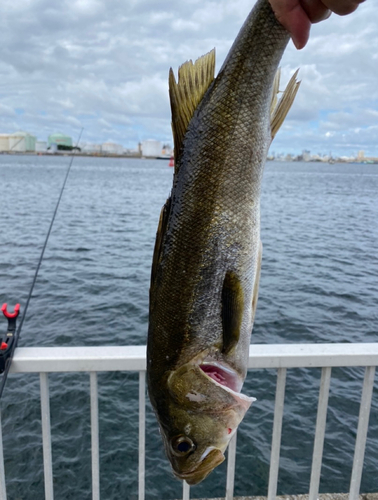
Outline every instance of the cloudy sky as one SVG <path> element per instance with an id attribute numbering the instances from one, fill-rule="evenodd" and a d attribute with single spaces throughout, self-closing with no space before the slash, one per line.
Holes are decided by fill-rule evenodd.
<path id="1" fill-rule="evenodd" d="M 169 66 L 176 68 L 187 59 L 194 59 L 216 47 L 218 70 L 255 0 L 96 0 L 0 0 L 0 134 L 24 129 L 45 141 L 50 133 L 61 132 L 71 135 L 74 141 L 84 126 L 83 141 L 99 143 L 112 141 L 134 149 L 139 141 L 153 138 L 172 144 L 167 82 Z M 378 156 L 378 16 L 376 0 L 366 0 L 355 13 L 345 17 L 332 15 L 330 19 L 313 27 L 311 39 L 305 49 L 297 51 L 291 42 L 282 61 L 282 77 L 285 82 L 296 68 L 300 68 L 301 87 L 295 103 L 272 148 L 276 152 L 297 153 L 307 148 L 313 153 L 352 154 L 363 148 L 366 155 Z"/>

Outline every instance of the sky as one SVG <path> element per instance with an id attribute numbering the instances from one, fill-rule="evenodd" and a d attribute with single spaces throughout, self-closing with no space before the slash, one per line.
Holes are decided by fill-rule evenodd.
<path id="1" fill-rule="evenodd" d="M 168 92 L 168 71 L 171 66 L 176 73 L 179 66 L 188 59 L 194 60 L 215 47 L 218 71 L 242 24 L 254 4 L 254 0 L 89 0 L 2 0 L 0 6 L 0 133 L 12 133 L 22 129 L 45 141 L 50 133 L 61 132 L 70 135 L 75 142 L 83 126 L 83 141 L 90 143 L 114 142 L 129 148 L 136 148 L 139 141 L 154 139 L 173 145 Z M 378 13 L 376 0 L 366 0 L 352 15 L 341 17 L 333 14 L 328 20 L 313 26 L 309 43 L 301 52 L 290 42 L 281 62 L 282 79 L 285 83 L 296 69 L 300 67 L 299 78 L 302 83 L 294 105 L 273 143 L 271 151 L 296 154 L 306 149 L 314 153 L 338 155 L 353 155 L 363 149 L 366 156 L 378 156 Z"/>

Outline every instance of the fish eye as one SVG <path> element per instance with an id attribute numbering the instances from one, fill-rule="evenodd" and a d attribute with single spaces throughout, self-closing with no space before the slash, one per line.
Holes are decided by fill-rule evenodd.
<path id="1" fill-rule="evenodd" d="M 179 436 L 171 440 L 171 447 L 173 454 L 179 457 L 182 457 L 187 455 L 195 449 L 196 447 L 192 440 L 186 436 Z"/>

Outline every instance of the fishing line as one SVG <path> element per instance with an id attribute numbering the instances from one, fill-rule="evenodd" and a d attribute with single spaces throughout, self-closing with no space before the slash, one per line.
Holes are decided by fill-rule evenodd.
<path id="1" fill-rule="evenodd" d="M 17 346 L 18 339 L 19 339 L 29 304 L 37 278 L 39 271 L 50 235 L 55 219 L 66 184 L 81 137 L 83 130 L 83 127 L 81 130 L 69 164 L 57 202 L 50 224 L 44 243 L 39 259 L 32 283 L 27 299 L 23 313 L 14 337 L 14 342 L 12 347 L 12 351 L 6 361 L 5 367 L 0 384 L 0 398 L 1 398 L 11 364 L 14 351 Z"/>

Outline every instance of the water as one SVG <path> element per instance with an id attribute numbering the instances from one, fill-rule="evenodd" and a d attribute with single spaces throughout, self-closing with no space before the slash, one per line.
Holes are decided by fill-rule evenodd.
<path id="1" fill-rule="evenodd" d="M 378 342 L 378 255 L 378 167 L 365 165 L 329 165 L 293 163 L 267 163 L 263 187 L 262 214 L 263 261 L 257 317 L 252 338 L 253 343 Z M 76 157 L 48 245 L 23 330 L 19 346 L 137 345 L 146 343 L 150 265 L 159 213 L 171 187 L 172 171 L 164 161 L 89 158 Z M 67 157 L 0 156 L 0 302 L 25 303 L 51 217 L 69 161 Z M 87 374 L 54 374 L 50 376 L 53 463 L 55 499 L 91 499 L 89 381 Z M 137 410 L 138 378 L 136 374 L 100 373 L 99 382 L 101 495 L 105 499 L 137 499 Z M 10 500 L 42 499 L 44 494 L 38 375 L 9 375 L 2 403 L 3 434 L 8 496 Z M 278 494 L 308 493 L 320 370 L 288 370 Z M 276 375 L 274 370 L 250 371 L 243 391 L 258 398 L 241 425 L 239 430 L 235 495 L 265 495 L 267 487 Z M 363 376 L 363 369 L 333 369 L 320 492 L 348 492 Z M 172 478 L 152 411 L 148 405 L 146 440 L 146 499 L 168 499 L 181 497 L 181 483 Z M 378 408 L 376 384 L 374 394 L 361 491 L 378 491 L 377 457 L 378 451 Z M 192 489 L 192 497 L 224 496 L 226 464 L 222 464 L 205 482 Z"/>

